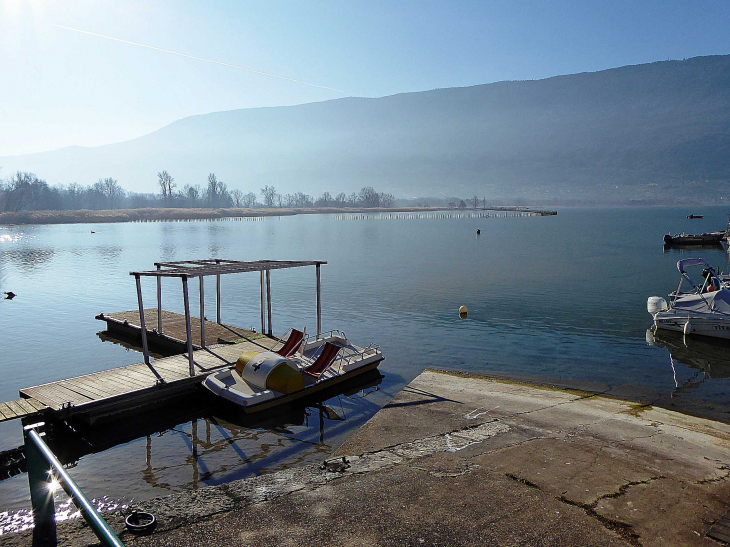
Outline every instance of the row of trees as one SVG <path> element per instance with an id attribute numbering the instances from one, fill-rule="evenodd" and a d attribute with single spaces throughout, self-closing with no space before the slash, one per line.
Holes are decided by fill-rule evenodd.
<path id="1" fill-rule="evenodd" d="M 120 208 L 129 197 L 134 198 L 135 194 L 129 194 L 122 189 L 117 180 L 110 177 L 102 179 L 92 185 L 84 186 L 74 183 L 66 187 L 60 186 L 49 186 L 47 182 L 30 173 L 22 172 L 17 172 L 5 181 L 0 181 L 0 212 L 16 212 L 26 210 L 101 209 L 109 209 Z"/>
<path id="2" fill-rule="evenodd" d="M 299 192 L 281 195 L 273 186 L 266 185 L 260 190 L 261 202 L 257 201 L 258 195 L 250 191 L 245 193 L 239 189 L 229 190 L 226 184 L 213 173 L 209 174 L 205 186 L 185 184 L 183 188 L 178 188 L 170 172 L 162 171 L 157 174 L 159 194 L 152 193 L 148 194 L 125 191 L 113 177 L 107 177 L 87 186 L 74 183 L 67 186 L 57 185 L 52 186 L 32 173 L 18 171 L 4 180 L 0 180 L 0 212 L 13 212 L 33 210 L 53 210 L 141 208 L 154 207 L 192 208 L 199 207 L 222 208 L 286 207 L 291 208 L 322 207 L 391 207 L 396 203 L 393 194 L 376 192 L 372 187 L 365 187 L 349 195 L 342 192 L 334 196 L 329 192 L 325 192 L 318 198 Z"/>

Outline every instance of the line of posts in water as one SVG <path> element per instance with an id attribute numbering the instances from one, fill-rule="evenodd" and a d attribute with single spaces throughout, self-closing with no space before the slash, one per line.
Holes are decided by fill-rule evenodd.
<path id="1" fill-rule="evenodd" d="M 392 213 L 370 214 L 353 214 L 339 215 L 335 216 L 335 220 L 405 220 L 438 219 L 461 219 L 484 218 L 503 218 L 543 216 L 543 213 L 531 212 L 481 212 L 479 213 Z"/>

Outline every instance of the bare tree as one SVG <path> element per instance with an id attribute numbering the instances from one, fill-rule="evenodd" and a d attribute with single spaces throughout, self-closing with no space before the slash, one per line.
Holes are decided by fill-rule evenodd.
<path id="1" fill-rule="evenodd" d="M 475 210 L 478 206 L 478 203 L 479 201 L 477 196 L 475 194 L 473 197 L 473 207 Z"/>
<path id="2" fill-rule="evenodd" d="M 345 193 L 340 192 L 334 199 L 335 202 L 337 206 L 343 206 L 347 200 L 347 197 Z"/>
<path id="3" fill-rule="evenodd" d="M 359 199 L 364 207 L 380 207 L 380 195 L 373 188 L 368 186 L 361 189 L 359 196 Z"/>
<path id="4" fill-rule="evenodd" d="M 240 208 L 243 204 L 243 196 L 244 198 L 243 192 L 239 189 L 235 189 L 231 191 L 231 196 L 233 200 L 234 205 L 236 208 Z"/>
<path id="5" fill-rule="evenodd" d="M 220 187 L 220 183 L 214 173 L 210 173 L 207 180 L 206 197 L 209 207 L 217 207 L 219 201 Z"/>
<path id="6" fill-rule="evenodd" d="M 380 193 L 379 198 L 380 206 L 388 208 L 393 206 L 395 202 L 395 198 L 393 194 L 387 193 Z"/>
<path id="7" fill-rule="evenodd" d="M 273 207 L 275 199 L 276 194 L 276 190 L 274 186 L 265 185 L 261 190 L 261 193 L 264 199 L 264 204 L 268 207 Z"/>
<path id="8" fill-rule="evenodd" d="M 244 195 L 243 199 L 244 205 L 247 208 L 252 208 L 255 206 L 256 196 L 257 195 L 252 192 L 248 192 L 248 193 Z"/>
<path id="9" fill-rule="evenodd" d="M 44 191 L 48 189 L 48 185 L 45 181 L 40 179 L 33 173 L 18 171 L 9 178 L 4 192 L 5 196 L 4 200 L 4 210 L 15 212 L 25 209 L 32 209 L 38 202 Z"/>
<path id="10" fill-rule="evenodd" d="M 189 185 L 185 185 L 184 189 L 184 193 L 190 207 L 196 207 L 199 201 L 201 193 L 200 185 L 195 185 L 193 186 Z"/>
<path id="11" fill-rule="evenodd" d="M 331 195 L 330 193 L 325 191 L 322 195 L 318 201 L 320 202 L 323 207 L 327 207 L 331 205 L 333 200 Z"/>
<path id="12" fill-rule="evenodd" d="M 100 189 L 107 201 L 110 209 L 114 209 L 118 200 L 122 195 L 124 193 L 117 180 L 110 177 L 103 179 L 99 179 Z"/>
<path id="13" fill-rule="evenodd" d="M 174 178 L 165 170 L 161 171 L 163 172 L 158 172 L 158 185 L 160 186 L 161 194 L 163 201 L 167 201 L 172 198 L 173 194 L 173 190 L 175 187 Z"/>

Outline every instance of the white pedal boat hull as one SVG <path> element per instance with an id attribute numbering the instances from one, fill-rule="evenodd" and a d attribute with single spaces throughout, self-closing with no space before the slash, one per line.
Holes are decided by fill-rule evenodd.
<path id="1" fill-rule="evenodd" d="M 300 399 L 311 396 L 356 377 L 376 369 L 384 358 L 379 349 L 375 348 L 362 349 L 352 345 L 344 339 L 339 339 L 343 343 L 342 358 L 337 361 L 317 379 L 304 375 L 304 388 L 290 393 L 283 393 L 270 389 L 260 389 L 261 382 L 254 384 L 245 380 L 233 367 L 211 374 L 203 381 L 203 386 L 215 396 L 236 406 L 245 412 L 257 412 L 292 403 Z M 269 360 L 286 361 L 288 366 L 306 367 L 311 361 L 311 355 L 327 340 L 319 340 L 306 346 L 302 358 L 291 358 L 287 360 L 268 352 Z M 257 374 L 261 373 L 257 367 Z"/>

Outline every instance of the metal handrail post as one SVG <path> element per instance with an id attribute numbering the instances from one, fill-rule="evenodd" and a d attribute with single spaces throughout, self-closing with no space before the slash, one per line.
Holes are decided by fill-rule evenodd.
<path id="1" fill-rule="evenodd" d="M 53 494 L 49 488 L 49 466 L 44 460 L 43 455 L 39 450 L 35 443 L 28 441 L 28 432 L 24 431 L 25 452 L 30 493 L 30 497 L 34 523 L 33 538 L 33 544 L 40 546 L 57 546 L 57 540 L 55 518 L 55 508 Z"/>
<path id="2" fill-rule="evenodd" d="M 33 542 L 36 546 L 36 529 L 38 529 L 38 545 L 56 545 L 55 509 L 52 491 L 48 487 L 49 483 L 48 478 L 52 472 L 58 476 L 60 484 L 64 490 L 69 496 L 104 547 L 124 547 L 124 545 L 71 477 L 35 429 L 31 426 L 24 430 L 26 456 L 28 463 L 28 472 L 35 525 Z"/>

